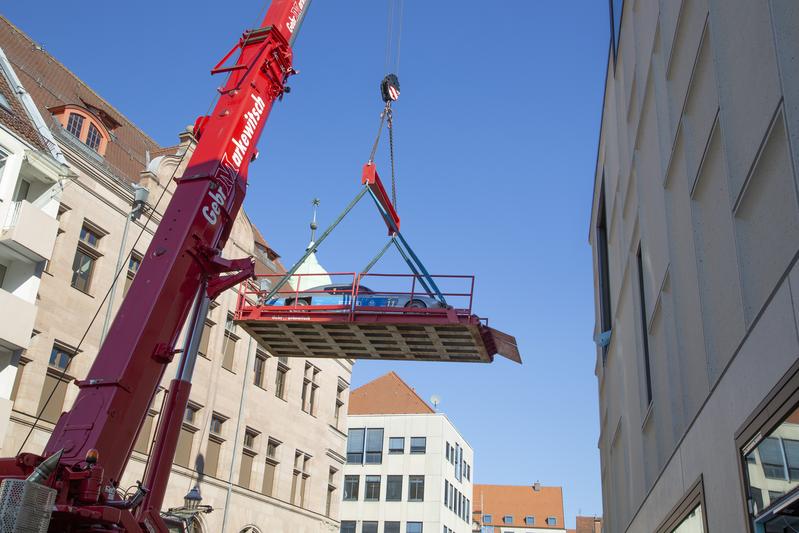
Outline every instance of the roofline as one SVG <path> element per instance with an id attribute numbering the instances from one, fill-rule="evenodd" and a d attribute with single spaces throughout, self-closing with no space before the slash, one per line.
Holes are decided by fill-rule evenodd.
<path id="1" fill-rule="evenodd" d="M 46 50 L 42 46 L 41 52 L 45 54 L 50 58 L 58 65 L 65 70 L 91 93 L 112 110 L 123 120 L 140 133 L 148 140 L 158 147 L 162 147 L 159 143 L 134 123 L 122 112 L 100 95 L 71 70 L 62 63 Z M 38 43 L 26 33 L 19 28 L 5 16 L 0 13 L 0 18 L 6 22 L 15 31 L 34 45 Z M 14 63 L 10 58 L 9 62 Z"/>

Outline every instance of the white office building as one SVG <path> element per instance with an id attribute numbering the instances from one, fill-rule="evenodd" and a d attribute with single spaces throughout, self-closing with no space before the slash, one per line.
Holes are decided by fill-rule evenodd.
<path id="1" fill-rule="evenodd" d="M 351 392 L 349 405 L 347 453 L 340 510 L 341 533 L 470 533 L 471 527 L 473 450 L 444 414 L 436 412 L 392 371 L 391 372 Z"/>

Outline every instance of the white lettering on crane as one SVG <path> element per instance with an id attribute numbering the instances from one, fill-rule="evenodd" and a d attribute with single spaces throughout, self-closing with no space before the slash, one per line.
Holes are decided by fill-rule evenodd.
<path id="1" fill-rule="evenodd" d="M 212 225 L 216 225 L 220 213 L 231 193 L 249 147 L 262 120 L 264 111 L 266 106 L 264 100 L 259 96 L 251 95 L 253 102 L 251 109 L 244 114 L 243 119 L 244 123 L 240 132 L 231 137 L 228 147 L 228 152 L 233 149 L 229 157 L 227 152 L 223 156 L 213 180 L 214 185 L 207 193 L 210 203 L 202 207 L 201 211 L 204 218 Z"/>
<path id="2" fill-rule="evenodd" d="M 292 6 L 286 26 L 289 32 L 293 34 L 300 20 L 302 13 L 306 6 L 307 0 L 296 0 Z"/>

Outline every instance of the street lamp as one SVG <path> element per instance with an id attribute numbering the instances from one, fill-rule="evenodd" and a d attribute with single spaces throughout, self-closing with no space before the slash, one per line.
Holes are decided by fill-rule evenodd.
<path id="1" fill-rule="evenodd" d="M 195 485 L 184 497 L 184 508 L 189 511 L 196 511 L 199 507 L 202 497 L 198 486 Z"/>

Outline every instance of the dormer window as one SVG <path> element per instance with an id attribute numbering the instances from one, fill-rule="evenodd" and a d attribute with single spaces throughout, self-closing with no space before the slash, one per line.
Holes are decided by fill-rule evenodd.
<path id="1" fill-rule="evenodd" d="M 95 152 L 100 155 L 104 155 L 110 136 L 108 129 L 102 121 L 90 111 L 82 107 L 74 105 L 66 105 L 51 109 L 55 118 L 69 134 Z"/>
<path id="2" fill-rule="evenodd" d="M 74 136 L 80 138 L 83 129 L 83 125 L 85 120 L 83 116 L 76 113 L 70 113 L 69 116 L 66 129 L 70 133 Z"/>
<path id="3" fill-rule="evenodd" d="M 101 142 L 102 136 L 99 131 L 95 125 L 90 123 L 88 129 L 86 140 L 86 144 L 91 148 L 96 151 L 98 151 Z"/>

